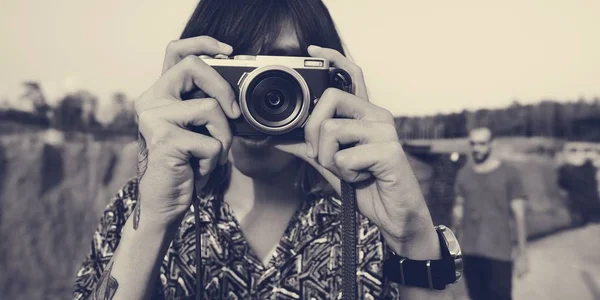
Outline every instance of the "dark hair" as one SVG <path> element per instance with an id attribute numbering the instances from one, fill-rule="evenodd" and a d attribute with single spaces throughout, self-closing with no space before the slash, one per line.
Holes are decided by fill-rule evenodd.
<path id="1" fill-rule="evenodd" d="M 255 55 L 268 53 L 274 42 L 279 36 L 285 25 L 293 25 L 295 29 L 303 55 L 308 56 L 307 49 L 310 44 L 328 48 L 335 49 L 344 54 L 342 43 L 334 23 L 328 10 L 321 0 L 201 0 L 184 28 L 181 39 L 204 35 L 210 36 L 233 47 L 234 54 L 246 54 Z"/>
<path id="2" fill-rule="evenodd" d="M 472 132 L 477 131 L 485 130 L 488 131 L 489 135 L 488 143 L 489 142 L 494 142 L 492 141 L 496 138 L 495 137 L 493 130 L 489 127 L 483 126 L 477 126 L 479 127 L 475 127 L 469 130 L 469 136 Z"/>
<path id="3" fill-rule="evenodd" d="M 210 36 L 233 47 L 232 55 L 243 54 L 256 55 L 269 53 L 282 32 L 286 27 L 291 25 L 295 30 L 301 50 L 301 55 L 308 56 L 307 47 L 313 45 L 334 49 L 345 55 L 342 42 L 329 11 L 321 0 L 201 0 L 181 33 L 181 39 L 199 36 Z M 335 194 L 333 189 L 321 175 L 307 163 L 301 162 L 296 185 L 299 190 L 310 195 L 319 196 L 326 196 Z M 203 193 L 209 193 L 226 187 L 226 184 L 216 183 L 207 185 Z M 221 180 L 227 180 L 229 168 L 225 168 L 220 175 Z"/>

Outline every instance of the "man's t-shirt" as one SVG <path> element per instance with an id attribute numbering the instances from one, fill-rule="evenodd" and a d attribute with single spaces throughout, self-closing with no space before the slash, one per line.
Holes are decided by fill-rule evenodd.
<path id="1" fill-rule="evenodd" d="M 464 199 L 463 219 L 459 234 L 462 253 L 471 255 L 476 255 L 499 260 L 508 261 L 512 260 L 512 252 L 513 246 L 516 241 L 516 231 L 510 203 L 516 199 L 526 199 L 522 184 L 520 175 L 517 169 L 503 161 L 497 168 L 488 173 L 478 173 L 473 170 L 472 166 L 468 165 L 462 168 L 459 172 L 456 183 L 456 194 Z"/>
<path id="2" fill-rule="evenodd" d="M 561 166 L 558 171 L 558 180 L 559 186 L 567 191 L 572 206 L 584 219 L 584 221 L 591 221 L 599 217 L 600 217 L 600 198 L 598 192 L 596 178 L 596 169 L 592 163 L 589 161 L 580 166 L 566 165 Z"/>
<path id="3" fill-rule="evenodd" d="M 270 262 L 265 267 L 244 238 L 239 225 L 227 203 L 212 196 L 200 200 L 202 259 L 204 271 L 205 299 L 337 299 L 341 291 L 341 253 L 340 200 L 330 197 L 312 197 L 303 202 L 290 222 Z M 91 242 L 91 249 L 77 274 L 74 290 L 74 300 L 87 299 L 96 283 L 112 257 L 119 243 L 124 225 L 137 203 L 137 180 L 131 180 L 114 197 L 105 211 Z M 190 208 L 185 216 L 174 239 L 161 263 L 160 273 L 151 299 L 192 299 L 195 294 L 195 225 L 193 212 Z M 357 212 L 357 271 L 359 299 L 398 299 L 398 284 L 384 280 L 382 274 L 382 264 L 388 254 L 378 227 Z"/>

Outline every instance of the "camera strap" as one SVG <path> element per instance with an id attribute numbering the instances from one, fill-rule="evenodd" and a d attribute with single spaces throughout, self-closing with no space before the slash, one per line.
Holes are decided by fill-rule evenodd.
<path id="1" fill-rule="evenodd" d="M 341 218 L 342 252 L 342 298 L 345 300 L 353 300 L 357 299 L 357 279 L 356 274 L 357 270 L 356 253 L 357 234 L 356 225 L 356 192 L 353 185 L 345 181 L 341 181 Z"/>
<path id="2" fill-rule="evenodd" d="M 196 270 L 196 300 L 202 300 L 204 293 L 203 272 L 202 261 L 201 248 L 202 250 L 201 235 L 200 223 L 199 212 L 199 206 L 200 198 L 196 195 L 196 190 L 194 187 L 194 198 L 193 205 L 194 209 L 195 229 L 195 238 L 196 242 L 195 257 L 196 262 L 195 266 Z"/>
<path id="3" fill-rule="evenodd" d="M 342 246 L 342 298 L 345 300 L 354 300 L 358 299 L 357 294 L 357 279 L 356 275 L 357 271 L 356 248 L 357 240 L 356 217 L 357 207 L 355 187 L 351 183 L 341 180 L 341 224 Z M 335 87 L 347 93 L 353 94 L 353 89 L 352 78 L 348 72 L 342 69 L 335 68 L 330 71 L 330 83 Z M 344 144 L 339 148 L 348 148 Z"/>

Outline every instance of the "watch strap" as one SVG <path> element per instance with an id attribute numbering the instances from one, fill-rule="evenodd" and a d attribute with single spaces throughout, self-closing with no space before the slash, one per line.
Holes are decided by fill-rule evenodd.
<path id="1" fill-rule="evenodd" d="M 436 228 L 440 245 L 441 259 L 437 260 L 413 260 L 391 253 L 390 257 L 383 263 L 383 274 L 385 278 L 402 285 L 440 290 L 444 290 L 448 284 L 456 282 L 456 267 L 454 258 L 451 255 L 441 232 Z"/>
<path id="2" fill-rule="evenodd" d="M 455 272 L 454 259 L 448 258 L 437 260 L 411 260 L 397 255 L 393 255 L 384 263 L 383 270 L 384 277 L 394 282 L 407 286 L 412 286 L 440 290 L 444 290 L 448 284 L 455 282 L 456 276 Z"/>

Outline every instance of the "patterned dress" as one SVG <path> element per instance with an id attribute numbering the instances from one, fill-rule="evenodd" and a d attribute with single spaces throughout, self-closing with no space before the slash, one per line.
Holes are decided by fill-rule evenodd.
<path id="1" fill-rule="evenodd" d="M 216 197 L 201 198 L 200 209 L 202 248 L 202 261 L 204 269 L 205 299 L 339 299 L 341 292 L 341 259 L 340 200 L 329 197 L 312 197 L 303 202 L 291 220 L 268 265 L 264 266 L 254 253 L 244 238 L 238 222 L 227 204 Z M 137 181 L 133 178 L 118 193 L 109 204 L 92 239 L 90 251 L 77 274 L 73 295 L 76 300 L 87 299 L 118 245 L 125 222 L 132 213 L 137 201 Z M 190 209 L 184 218 L 161 264 L 160 275 L 156 282 L 152 299 L 192 299 L 195 294 L 195 231 L 194 212 Z M 383 238 L 375 225 L 357 212 L 358 249 L 357 274 L 359 299 L 398 299 L 398 285 L 382 278 L 382 263 L 388 254 Z"/>

